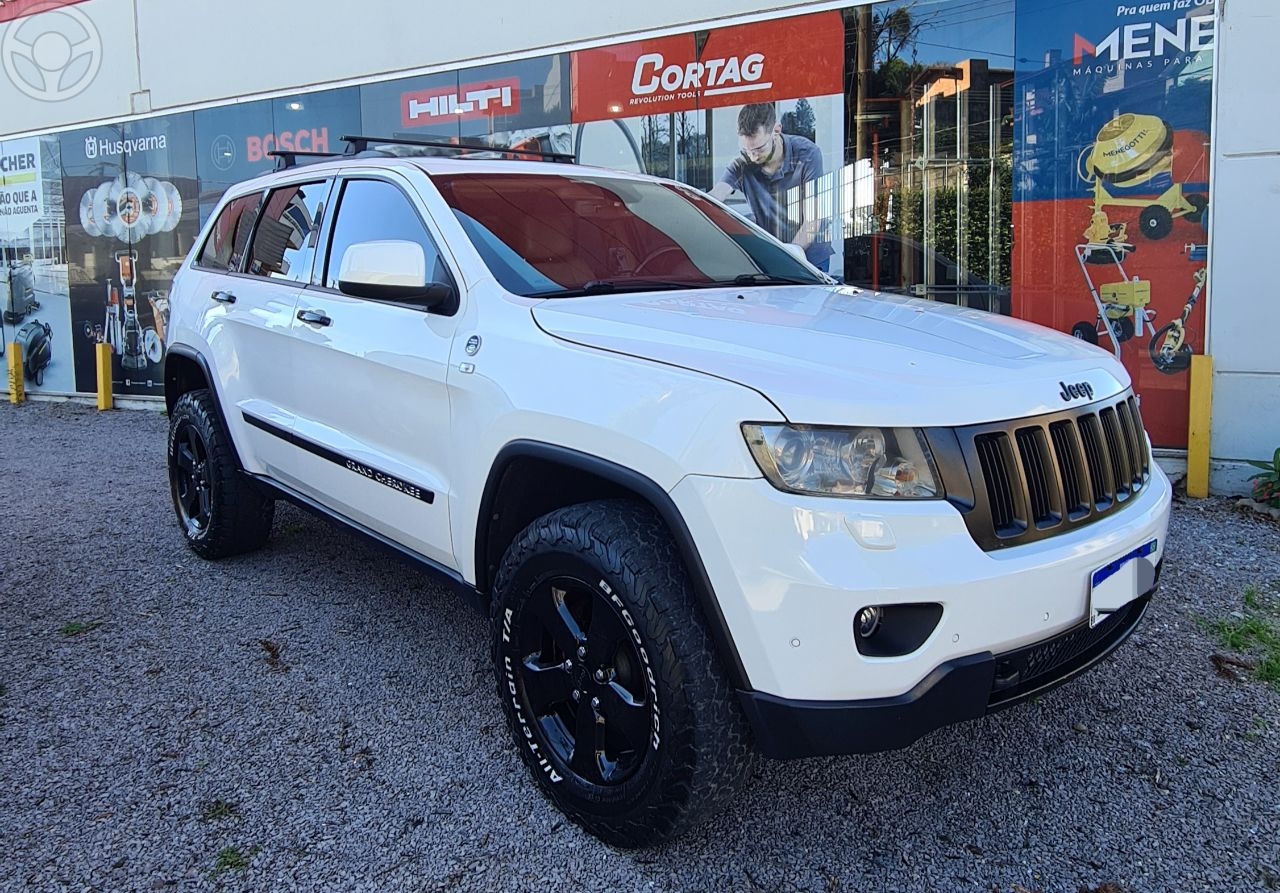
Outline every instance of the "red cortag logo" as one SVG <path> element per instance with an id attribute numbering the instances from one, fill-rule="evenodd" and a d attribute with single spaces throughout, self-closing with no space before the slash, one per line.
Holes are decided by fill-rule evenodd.
<path id="1" fill-rule="evenodd" d="M 691 33 L 575 52 L 572 57 L 572 120 L 583 121 L 621 118 L 843 93 L 844 27 L 840 13 L 832 11 L 712 30 L 699 55 Z"/>

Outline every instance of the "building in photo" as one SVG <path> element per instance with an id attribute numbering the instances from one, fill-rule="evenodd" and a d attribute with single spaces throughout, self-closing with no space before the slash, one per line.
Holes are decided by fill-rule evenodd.
<path id="1" fill-rule="evenodd" d="M 274 152 L 341 152 L 348 134 L 408 137 L 494 150 L 513 157 L 528 149 L 571 154 L 578 162 L 671 177 L 709 192 L 804 251 L 811 262 L 848 284 L 1020 317 L 1094 342 L 1119 356 L 1132 376 L 1146 426 L 1164 462 L 1176 467 L 1188 444 L 1192 356 L 1211 356 L 1211 441 L 1213 488 L 1242 492 L 1252 459 L 1268 458 L 1280 443 L 1280 356 L 1261 317 L 1274 290 L 1267 238 L 1280 211 L 1280 128 L 1265 84 L 1249 66 L 1280 41 L 1280 11 L 1267 0 L 1183 0 L 1129 5 L 1101 0 L 952 0 L 771 4 L 747 0 L 619 6 L 566 1 L 554 9 L 496 0 L 479 17 L 428 15 L 395 0 L 269 5 L 195 0 L 178 8 L 153 0 L 11 0 L 0 7 L 0 297 L 4 340 L 43 345 L 26 389 L 37 395 L 87 395 L 96 391 L 95 345 L 111 345 L 115 393 L 145 400 L 162 394 L 169 284 L 225 188 L 274 167 Z"/>

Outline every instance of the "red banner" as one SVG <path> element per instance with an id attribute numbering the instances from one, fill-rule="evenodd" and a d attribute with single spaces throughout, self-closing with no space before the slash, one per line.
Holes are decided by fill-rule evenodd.
<path id="1" fill-rule="evenodd" d="M 0 6 L 0 23 L 11 21 L 16 19 L 49 11 L 62 7 L 84 2 L 86 0 L 8 0 Z"/>
<path id="2" fill-rule="evenodd" d="M 832 11 L 712 30 L 699 56 L 692 33 L 577 52 L 572 55 L 572 121 L 579 122 L 620 118 L 842 93 L 843 85 L 844 30 L 840 12 Z"/>

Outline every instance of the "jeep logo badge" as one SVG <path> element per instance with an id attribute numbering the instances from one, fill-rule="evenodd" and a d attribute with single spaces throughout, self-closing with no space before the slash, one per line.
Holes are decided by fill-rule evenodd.
<path id="1" fill-rule="evenodd" d="M 1069 385 L 1060 381 L 1061 390 L 1060 395 L 1063 400 L 1068 401 L 1087 397 L 1091 400 L 1095 394 L 1092 387 L 1088 382 L 1083 382 Z"/>

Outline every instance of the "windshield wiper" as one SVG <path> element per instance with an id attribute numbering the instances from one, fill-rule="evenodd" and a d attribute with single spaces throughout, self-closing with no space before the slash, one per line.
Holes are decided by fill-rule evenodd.
<path id="1" fill-rule="evenodd" d="M 735 277 L 732 284 L 737 285 L 779 284 L 812 285 L 822 284 L 816 280 L 809 280 L 763 273 L 746 273 Z"/>
<path id="2" fill-rule="evenodd" d="M 550 298 L 644 291 L 705 288 L 715 283 L 651 279 L 635 279 L 627 278 L 614 280 L 591 280 L 576 288 L 569 288 L 552 291 L 535 293 L 528 296 Z"/>

